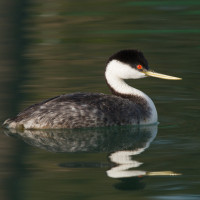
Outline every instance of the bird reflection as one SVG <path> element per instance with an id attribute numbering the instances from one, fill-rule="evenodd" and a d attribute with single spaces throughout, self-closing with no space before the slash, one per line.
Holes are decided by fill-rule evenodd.
<path id="1" fill-rule="evenodd" d="M 157 125 L 153 125 L 155 126 L 148 126 L 142 127 L 139 131 L 141 136 L 137 143 L 131 150 L 127 150 L 117 151 L 113 153 L 111 153 L 109 157 L 111 162 L 112 162 L 118 165 L 114 167 L 113 167 L 109 170 L 107 170 L 107 176 L 111 177 L 112 178 L 116 178 L 120 180 L 121 181 L 115 184 L 114 185 L 115 188 L 121 190 L 137 190 L 142 189 L 146 186 L 145 185 L 142 181 L 143 176 L 146 175 L 146 172 L 141 170 L 130 170 L 130 169 L 138 167 L 144 163 L 142 163 L 132 159 L 132 156 L 137 155 L 141 153 L 147 148 L 148 148 L 150 144 L 154 139 L 156 137 L 157 131 Z"/>
<path id="2" fill-rule="evenodd" d="M 94 162 L 68 162 L 59 164 L 60 167 L 71 168 L 107 168 L 106 173 L 108 177 L 119 180 L 114 185 L 115 189 L 126 190 L 136 190 L 144 188 L 145 184 L 141 181 L 146 176 L 181 175 L 170 171 L 166 171 L 150 172 L 138 169 L 144 163 L 134 160 L 132 157 L 141 153 L 147 149 L 152 141 L 154 140 L 157 134 L 157 125 L 153 125 L 149 126 L 120 126 L 101 128 L 68 129 L 52 130 L 19 130 L 14 129 L 12 130 L 3 130 L 6 135 L 15 137 L 21 139 L 30 145 L 52 152 L 108 152 L 110 163 Z"/>
<path id="3" fill-rule="evenodd" d="M 115 152 L 129 150 L 141 150 L 147 148 L 150 142 L 155 138 L 157 131 L 157 125 L 152 126 L 120 126 L 101 128 L 93 128 L 73 129 L 41 130 L 20 130 L 12 129 L 3 131 L 7 135 L 19 138 L 20 139 L 33 146 L 53 152 Z"/>
<path id="4" fill-rule="evenodd" d="M 130 150 L 117 151 L 111 154 L 109 157 L 112 162 L 117 164 L 119 166 L 114 167 L 107 171 L 107 175 L 110 177 L 115 178 L 122 178 L 128 177 L 141 176 L 146 175 L 146 172 L 145 171 L 137 170 L 129 170 L 129 169 L 138 167 L 144 163 L 142 163 L 134 160 L 133 161 L 131 156 L 137 155 L 141 153 L 147 148 L 148 148 L 150 144 L 154 139 L 157 133 L 157 126 L 150 126 L 146 127 L 143 127 L 141 134 L 144 134 L 149 137 L 142 138 L 138 144 L 140 145 L 136 146 Z"/>

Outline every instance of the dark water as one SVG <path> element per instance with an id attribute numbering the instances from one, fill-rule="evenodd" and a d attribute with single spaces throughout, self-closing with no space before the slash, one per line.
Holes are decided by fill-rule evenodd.
<path id="1" fill-rule="evenodd" d="M 1 25 L 0 40 L 0 111 L 0 122 L 14 115 L 27 106 L 37 102 L 60 94 L 81 91 L 85 91 L 109 93 L 103 76 L 106 60 L 109 56 L 120 49 L 135 48 L 142 50 L 147 58 L 152 69 L 161 73 L 182 77 L 183 81 L 170 81 L 152 78 L 130 81 L 129 84 L 147 93 L 155 102 L 158 112 L 160 125 L 151 127 L 122 127 L 57 131 L 39 131 L 11 132 L 1 129 L 0 140 L 0 199 L 43 199 L 124 199 L 195 200 L 200 199 L 200 138 L 199 134 L 200 124 L 200 109 L 199 105 L 200 95 L 199 79 L 200 71 L 199 65 L 200 39 L 200 2 L 196 0 L 186 1 L 129 1 L 125 0 L 95 1 L 86 0 L 82 1 L 62 0 L 42 2 L 38 0 L 32 1 L 4 1 L 0 1 L 0 21 Z"/>

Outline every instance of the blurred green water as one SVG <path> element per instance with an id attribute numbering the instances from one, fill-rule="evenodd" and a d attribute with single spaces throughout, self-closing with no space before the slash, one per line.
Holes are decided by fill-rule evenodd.
<path id="1" fill-rule="evenodd" d="M 151 78 L 127 82 L 148 94 L 154 101 L 158 111 L 160 124 L 158 128 L 158 135 L 149 148 L 145 152 L 132 158 L 145 164 L 138 168 L 147 171 L 172 171 L 183 174 L 180 176 L 171 176 L 145 177 L 140 181 L 142 185 L 138 189 L 128 190 L 129 186 L 138 185 L 137 180 L 132 179 L 124 185 L 122 180 L 109 178 L 106 173 L 111 163 L 108 158 L 108 153 L 54 153 L 45 151 L 1 134 L 1 158 L 0 163 L 1 189 L 0 194 L 3 199 L 106 199 L 199 199 L 200 174 L 199 169 L 199 118 L 200 114 L 199 103 L 200 96 L 199 82 L 200 18 L 199 14 L 200 8 L 199 1 L 124 1 L 120 0 L 100 1 L 71 1 L 47 1 L 43 2 L 37 0 L 33 1 L 2 1 L 0 9 L 1 36 L 0 41 L 0 63 L 1 79 L 0 94 L 1 121 L 8 117 L 12 116 L 27 106 L 44 99 L 64 93 L 80 91 L 100 92 L 109 93 L 103 75 L 107 58 L 112 54 L 120 49 L 135 48 L 143 51 L 152 69 L 161 73 L 182 77 L 183 81 L 175 82 Z M 59 163 L 106 163 L 108 167 L 61 167 Z M 121 189 L 125 187 L 126 191 Z"/>

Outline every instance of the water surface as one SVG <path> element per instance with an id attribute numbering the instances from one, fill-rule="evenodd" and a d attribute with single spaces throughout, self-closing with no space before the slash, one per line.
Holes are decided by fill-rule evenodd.
<path id="1" fill-rule="evenodd" d="M 25 107 L 40 101 L 60 94 L 80 91 L 109 93 L 103 75 L 107 58 L 112 54 L 121 49 L 135 48 L 143 51 L 149 62 L 151 69 L 161 73 L 182 77 L 183 81 L 170 81 L 152 78 L 128 81 L 129 84 L 143 91 L 153 99 L 157 108 L 160 125 L 148 128 L 140 127 L 121 127 L 57 131 L 39 131 L 11 132 L 1 128 L 0 141 L 0 199 L 95 199 L 157 199 L 162 200 L 181 199 L 200 200 L 200 172 L 199 167 L 200 145 L 199 126 L 200 112 L 199 104 L 200 96 L 199 82 L 200 18 L 200 1 L 124 1 L 120 0 L 100 1 L 64 1 L 60 0 L 43 2 L 37 1 L 21 1 L 21 5 L 11 1 L 2 1 L 0 8 L 0 21 L 2 29 L 0 40 L 0 67 L 1 75 L 0 94 L 1 121 L 16 114 Z"/>

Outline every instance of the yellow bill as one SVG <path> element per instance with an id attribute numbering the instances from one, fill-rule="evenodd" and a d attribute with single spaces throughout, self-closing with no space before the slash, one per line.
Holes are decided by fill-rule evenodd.
<path id="1" fill-rule="evenodd" d="M 171 76 L 163 74 L 150 71 L 145 71 L 144 73 L 148 76 L 150 76 L 163 79 L 174 80 L 182 80 L 182 78 Z"/>

